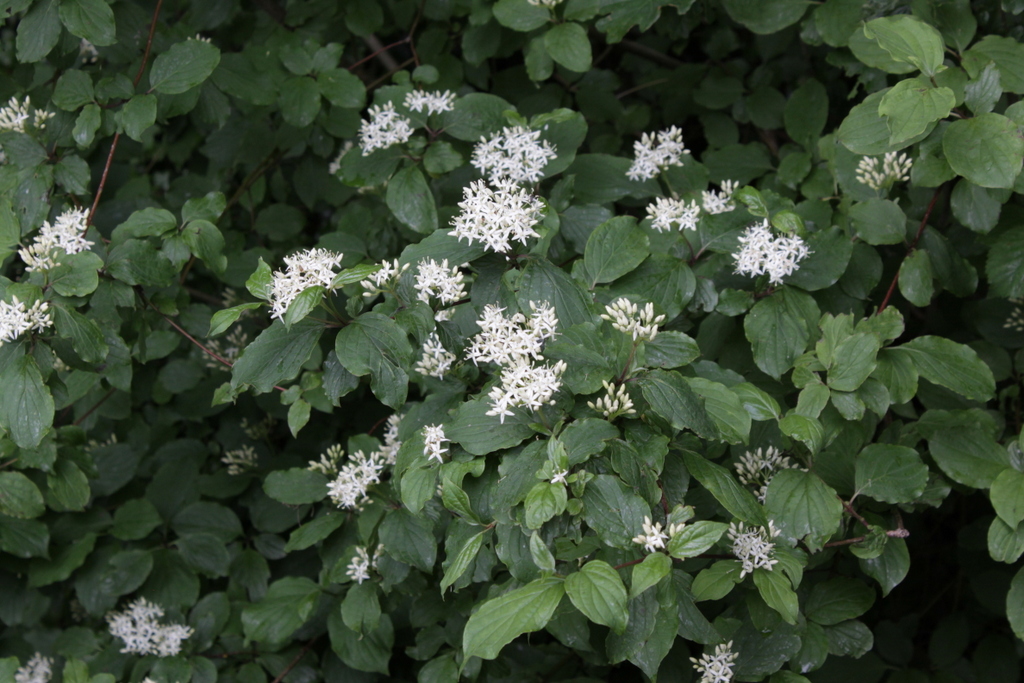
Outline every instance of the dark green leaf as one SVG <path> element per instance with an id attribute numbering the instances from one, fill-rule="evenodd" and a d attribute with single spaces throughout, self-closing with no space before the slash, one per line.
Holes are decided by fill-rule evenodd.
<path id="1" fill-rule="evenodd" d="M 45 385 L 35 360 L 30 356 L 22 356 L 14 360 L 6 362 L 0 372 L 0 386 L 4 386 L 4 391 L 0 393 L 0 425 L 6 429 L 11 439 L 21 448 L 33 448 L 37 446 L 52 426 L 54 415 L 54 402 L 49 390 Z"/>
<path id="2" fill-rule="evenodd" d="M 288 505 L 297 505 L 318 502 L 324 499 L 327 495 L 327 481 L 323 474 L 302 468 L 292 468 L 287 470 L 280 470 L 272 472 L 268 475 L 263 485 L 264 491 L 273 499 Z"/>
<path id="3" fill-rule="evenodd" d="M 278 382 L 291 380 L 295 377 L 316 346 L 323 329 L 323 324 L 312 321 L 304 321 L 293 325 L 289 331 L 281 321 L 276 321 L 247 346 L 232 368 L 232 386 L 237 387 L 250 384 L 259 394 L 271 391 Z"/>
<path id="4" fill-rule="evenodd" d="M 203 83 L 213 72 L 220 61 L 220 50 L 210 43 L 195 39 L 189 39 L 173 45 L 170 49 L 156 57 L 151 68 L 149 78 L 151 88 L 159 93 L 168 94 L 178 94 L 183 93 Z"/>
<path id="5" fill-rule="evenodd" d="M 981 187 L 998 188 L 1012 188 L 1024 162 L 1024 141 L 1016 124 L 1008 118 L 999 114 L 987 113 L 971 118 L 958 120 L 949 125 L 943 136 L 943 150 L 948 163 L 955 172 Z"/>
<path id="6" fill-rule="evenodd" d="M 562 578 L 546 577 L 537 579 L 522 587 L 486 602 L 471 616 L 466 624 L 463 637 L 463 650 L 466 657 L 477 656 L 487 660 L 496 658 L 504 646 L 522 634 L 542 629 L 548 623 L 565 592 Z"/>
<path id="7" fill-rule="evenodd" d="M 409 166 L 393 176 L 388 185 L 386 196 L 387 205 L 397 219 L 402 223 L 417 232 L 427 234 L 434 232 L 438 226 L 438 219 L 433 194 L 422 174 L 416 166 Z"/>
<path id="8" fill-rule="evenodd" d="M 870 444 L 857 456 L 855 474 L 857 492 L 886 503 L 906 503 L 915 500 L 923 493 L 928 480 L 928 469 L 914 449 L 908 447 L 886 444 Z"/>
<path id="9" fill-rule="evenodd" d="M 600 560 L 592 560 L 566 578 L 564 586 L 566 593 L 574 605 L 593 622 L 610 627 L 615 632 L 621 634 L 625 629 L 628 619 L 626 590 L 618 573 L 608 564 Z"/>

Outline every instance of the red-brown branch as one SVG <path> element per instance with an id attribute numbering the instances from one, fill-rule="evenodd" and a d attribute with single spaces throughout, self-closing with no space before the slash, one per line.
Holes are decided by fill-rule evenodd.
<path id="1" fill-rule="evenodd" d="M 928 205 L 913 241 L 908 246 L 906 255 L 910 255 L 917 246 L 921 238 L 940 195 L 945 185 L 940 185 L 935 191 Z M 885 296 L 874 315 L 880 314 L 888 305 L 897 285 L 899 276 L 899 269 L 893 278 Z"/>
<path id="2" fill-rule="evenodd" d="M 311 648 L 319 636 L 317 636 L 306 643 L 300 651 L 278 676 L 271 683 L 281 683 L 285 677 L 299 662 Z"/>
<path id="3" fill-rule="evenodd" d="M 72 424 L 77 427 L 83 422 L 106 401 L 117 391 L 113 387 L 109 391 Z"/>

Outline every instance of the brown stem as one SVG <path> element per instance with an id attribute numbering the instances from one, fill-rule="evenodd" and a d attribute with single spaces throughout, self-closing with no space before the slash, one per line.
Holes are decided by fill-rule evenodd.
<path id="1" fill-rule="evenodd" d="M 842 501 L 842 504 L 847 513 L 853 517 L 859 522 L 867 529 L 871 529 L 872 527 L 860 514 L 856 512 L 852 506 L 849 501 Z"/>
<path id="2" fill-rule="evenodd" d="M 305 644 L 300 651 L 276 678 L 271 683 L 281 683 L 285 677 L 299 662 L 311 648 L 311 647 L 320 636 L 316 636 Z"/>
<path id="3" fill-rule="evenodd" d="M 407 35 L 406 37 L 400 40 L 383 47 L 346 68 L 350 71 L 383 53 L 390 49 L 411 41 L 411 35 Z"/>
<path id="4" fill-rule="evenodd" d="M 85 420 L 116 392 L 116 389 L 112 388 L 109 391 L 72 424 L 77 427 Z"/>
<path id="5" fill-rule="evenodd" d="M 227 202 L 224 213 L 238 202 L 241 198 L 259 178 L 276 165 L 280 160 L 284 153 L 279 150 L 272 153 L 265 159 L 245 178 L 240 186 Z"/>
<path id="6" fill-rule="evenodd" d="M 906 255 L 910 255 L 916 247 L 921 238 L 940 195 L 946 184 L 941 184 L 935 191 L 927 207 L 916 234 L 913 240 L 908 246 Z M 874 315 L 880 314 L 888 305 L 897 285 L 899 276 L 899 269 L 894 276 L 885 296 Z"/>
<path id="7" fill-rule="evenodd" d="M 860 536 L 827 543 L 822 546 L 824 548 L 836 547 L 855 544 L 866 540 L 868 536 Z M 907 538 L 910 534 L 906 529 L 900 528 L 893 530 L 886 530 L 885 535 L 891 538 Z"/>

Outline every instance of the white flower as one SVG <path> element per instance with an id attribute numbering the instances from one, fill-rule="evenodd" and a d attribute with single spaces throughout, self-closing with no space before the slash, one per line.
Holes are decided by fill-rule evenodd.
<path id="1" fill-rule="evenodd" d="M 354 143 L 350 140 L 344 143 L 339 151 L 338 155 L 335 158 L 329 165 L 328 170 L 331 175 L 336 175 L 340 170 L 342 160 L 349 151 L 354 148 Z"/>
<path id="2" fill-rule="evenodd" d="M 90 241 L 85 239 L 84 235 L 86 231 L 89 212 L 85 209 L 68 209 L 58 216 L 52 225 L 49 221 L 44 222 L 30 247 L 19 250 L 19 254 L 26 265 L 26 269 L 30 272 L 49 269 L 58 265 L 60 254 L 75 254 L 84 251 L 94 244 Z"/>
<path id="3" fill-rule="evenodd" d="M 15 683 L 48 683 L 52 675 L 52 669 L 53 659 L 43 656 L 37 652 L 30 658 L 26 664 L 18 669 L 15 673 L 14 679 Z"/>
<path id="4" fill-rule="evenodd" d="M 534 6 L 541 6 L 549 8 L 553 8 L 564 1 L 562 0 L 527 0 L 528 3 Z"/>
<path id="5" fill-rule="evenodd" d="M 376 105 L 372 106 L 369 112 L 370 118 L 362 122 L 359 133 L 362 155 L 366 156 L 378 149 L 383 149 L 393 145 L 405 143 L 413 134 L 413 129 L 410 120 L 397 112 L 392 103 L 388 102 L 384 106 Z"/>
<path id="6" fill-rule="evenodd" d="M 424 445 L 423 454 L 430 459 L 434 459 L 441 463 L 443 462 L 443 454 L 449 451 L 447 448 L 443 448 L 443 444 L 450 441 L 446 437 L 442 425 L 429 425 L 424 427 Z"/>
<path id="7" fill-rule="evenodd" d="M 98 51 L 94 44 L 82 37 L 79 47 L 79 56 L 84 64 L 93 64 L 97 62 L 99 57 Z"/>
<path id="8" fill-rule="evenodd" d="M 779 450 L 770 446 L 765 449 L 759 448 L 754 452 L 747 451 L 734 466 L 741 482 L 746 485 L 758 487 L 757 495 L 759 502 L 764 503 L 768 486 L 776 473 L 783 469 L 796 468 L 796 466 L 789 457 L 783 456 Z"/>
<path id="9" fill-rule="evenodd" d="M 1002 328 L 1013 330 L 1019 332 L 1024 332 L 1024 308 L 1021 307 L 1024 305 L 1024 298 L 1012 298 L 1008 300 L 1014 304 L 1014 308 L 1004 323 Z"/>
<path id="10" fill-rule="evenodd" d="M 644 133 L 639 141 L 634 142 L 635 158 L 627 172 L 627 177 L 635 181 L 641 181 L 653 178 L 661 172 L 671 166 L 683 166 L 682 156 L 690 153 L 683 143 L 681 130 L 673 126 L 667 129 L 654 134 Z"/>
<path id="11" fill-rule="evenodd" d="M 48 310 L 49 306 L 47 302 L 37 300 L 30 308 L 26 309 L 25 304 L 14 295 L 10 304 L 0 301 L 0 344 L 15 341 L 21 334 L 33 330 L 42 332 L 53 324 Z"/>
<path id="12" fill-rule="evenodd" d="M 356 546 L 356 554 L 349 563 L 346 570 L 346 575 L 352 580 L 359 584 L 366 580 L 370 580 L 370 575 L 369 570 L 376 567 L 376 555 L 371 559 L 366 548 L 362 546 Z"/>
<path id="13" fill-rule="evenodd" d="M 387 418 L 387 426 L 384 433 L 384 445 L 380 450 L 382 460 L 387 465 L 393 465 L 396 463 L 397 453 L 403 443 L 398 438 L 398 431 L 401 420 L 401 416 L 397 414 L 393 414 Z"/>
<path id="14" fill-rule="evenodd" d="M 543 170 L 549 161 L 557 156 L 556 148 L 549 142 L 540 140 L 540 131 L 533 131 L 523 126 L 505 127 L 489 139 L 484 138 L 475 146 L 471 160 L 472 165 L 489 178 L 492 183 L 496 183 L 503 178 L 509 178 L 517 183 L 538 182 L 543 175 Z"/>
<path id="15" fill-rule="evenodd" d="M 165 657 L 177 655 L 180 651 L 182 642 L 194 633 L 191 628 L 178 624 L 162 625 L 157 622 L 157 618 L 164 616 L 164 610 L 160 606 L 149 602 L 144 598 L 140 598 L 128 606 L 125 611 L 108 613 L 106 617 L 111 634 L 125 643 L 120 652 Z"/>
<path id="16" fill-rule="evenodd" d="M 336 477 L 338 473 L 338 466 L 345 453 L 344 449 L 339 445 L 336 444 L 329 447 L 327 451 L 321 455 L 319 461 L 309 461 L 307 469 L 311 471 L 318 472 L 328 477 Z"/>
<path id="17" fill-rule="evenodd" d="M 541 351 L 544 341 L 554 336 L 557 324 L 557 319 L 554 309 L 545 302 L 539 306 L 530 301 L 531 315 L 529 319 L 521 313 L 517 313 L 508 319 L 502 314 L 504 309 L 490 304 L 485 307 L 477 324 L 483 330 L 474 337 L 470 346 L 465 356 L 477 365 L 481 362 L 491 362 L 504 366 L 510 365 L 531 359 L 541 359 Z"/>
<path id="18" fill-rule="evenodd" d="M 658 331 L 658 324 L 665 320 L 665 315 L 654 316 L 653 303 L 648 303 L 641 309 L 627 298 L 623 297 L 606 306 L 606 313 L 601 315 L 602 319 L 609 321 L 616 330 L 631 335 L 634 341 L 652 341 L 656 338 Z"/>
<path id="19" fill-rule="evenodd" d="M 460 242 L 464 237 L 471 244 L 479 240 L 491 251 L 506 253 L 511 247 L 511 241 L 518 241 L 525 245 L 528 238 L 540 236 L 533 228 L 540 220 L 543 205 L 542 201 L 517 185 L 512 179 L 498 179 L 491 188 L 482 180 L 473 182 L 464 189 L 464 200 L 458 204 L 461 211 L 450 223 L 455 228 L 447 234 L 457 237 Z"/>
<path id="20" fill-rule="evenodd" d="M 463 277 L 457 265 L 449 268 L 447 258 L 439 264 L 431 258 L 418 263 L 415 286 L 418 293 L 417 299 L 429 304 L 431 296 L 435 297 L 443 304 L 452 304 L 467 296 L 463 282 Z"/>
<path id="21" fill-rule="evenodd" d="M 187 40 L 192 40 L 200 42 L 211 43 L 211 38 L 202 36 L 201 34 L 197 33 L 192 37 Z"/>
<path id="22" fill-rule="evenodd" d="M 862 157 L 859 162 L 856 173 L 856 179 L 860 182 L 877 191 L 888 188 L 895 183 L 909 180 L 909 174 L 914 161 L 904 153 L 894 152 L 885 153 L 883 160 L 876 157 Z"/>
<path id="23" fill-rule="evenodd" d="M 744 246 L 734 256 L 736 263 L 736 273 L 757 276 L 767 273 L 772 284 L 780 284 L 783 278 L 798 270 L 798 263 L 811 253 L 802 239 L 798 235 L 774 237 L 766 219 L 748 227 L 738 241 Z"/>
<path id="24" fill-rule="evenodd" d="M 363 294 L 364 297 L 374 297 L 379 294 L 386 291 L 393 291 L 397 285 L 398 280 L 401 276 L 411 265 L 407 263 L 401 267 L 397 258 L 391 262 L 385 261 L 381 262 L 381 269 L 373 273 L 366 279 L 361 281 L 360 285 L 366 290 Z"/>
<path id="25" fill-rule="evenodd" d="M 553 484 L 562 483 L 567 485 L 566 477 L 568 476 L 569 472 L 567 469 L 558 469 L 553 472 L 549 482 Z"/>
<path id="26" fill-rule="evenodd" d="M 698 673 L 702 674 L 699 683 L 730 683 L 733 679 L 732 668 L 739 654 L 731 652 L 732 640 L 725 644 L 720 644 L 716 647 L 714 655 L 705 652 L 699 660 L 693 657 L 689 658 Z"/>
<path id="27" fill-rule="evenodd" d="M 652 553 L 658 550 L 665 549 L 665 544 L 670 538 L 668 534 L 663 531 L 661 523 L 652 523 L 650 516 L 645 516 L 643 526 L 643 532 L 632 539 L 632 542 L 643 546 L 648 553 Z"/>
<path id="28" fill-rule="evenodd" d="M 728 535 L 733 542 L 732 552 L 742 563 L 741 578 L 759 568 L 771 571 L 778 561 L 772 557 L 775 546 L 771 539 L 779 535 L 780 531 L 774 527 L 773 521 L 769 520 L 769 527 L 752 527 L 748 530 L 743 522 L 730 524 Z"/>
<path id="29" fill-rule="evenodd" d="M 205 342 L 208 349 L 222 358 L 233 363 L 248 343 L 248 335 L 241 329 L 235 329 L 226 336 L 223 341 L 216 339 L 209 340 Z M 229 371 L 230 367 L 226 366 L 216 359 L 204 353 L 200 353 L 204 365 L 210 369 Z"/>
<path id="30" fill-rule="evenodd" d="M 301 292 L 313 286 L 322 286 L 326 290 L 333 290 L 332 282 L 335 276 L 334 268 L 338 266 L 343 258 L 342 254 L 319 248 L 312 248 L 284 257 L 287 268 L 283 271 L 273 272 L 271 294 L 272 318 L 283 319 L 290 305 Z"/>
<path id="31" fill-rule="evenodd" d="M 652 227 L 660 232 L 664 232 L 671 229 L 674 222 L 680 230 L 687 229 L 692 230 L 696 228 L 700 212 L 700 207 L 695 201 L 687 202 L 672 198 L 658 197 L 653 204 L 649 204 L 646 209 L 648 218 L 652 219 Z"/>
<path id="32" fill-rule="evenodd" d="M 246 471 L 254 468 L 257 463 L 257 457 L 255 451 L 251 446 L 246 445 L 241 448 L 227 451 L 221 459 L 221 462 L 228 465 L 228 474 L 233 476 L 241 474 Z"/>
<path id="33" fill-rule="evenodd" d="M 29 119 L 29 111 L 30 101 L 28 97 L 20 102 L 16 96 L 11 98 L 6 106 L 0 109 L 0 131 L 11 131 L 24 133 L 26 124 Z"/>
<path id="34" fill-rule="evenodd" d="M 708 213 L 713 214 L 718 214 L 733 211 L 736 207 L 732 197 L 739 185 L 737 181 L 726 180 L 721 183 L 721 192 L 708 191 L 708 190 L 702 192 L 702 202 L 704 210 Z"/>
<path id="35" fill-rule="evenodd" d="M 603 414 L 606 419 L 612 420 L 621 415 L 630 415 L 636 412 L 632 402 L 624 384 L 617 387 L 606 381 L 601 381 L 607 394 L 594 402 L 588 401 L 587 405 L 592 409 Z"/>
<path id="36" fill-rule="evenodd" d="M 350 509 L 358 507 L 367 500 L 367 491 L 370 486 L 380 482 L 380 475 L 385 465 L 382 454 L 378 451 L 365 455 L 361 450 L 351 454 L 348 461 L 338 470 L 338 474 L 335 480 L 328 483 L 328 494 L 337 506 L 344 509 Z"/>
<path id="37" fill-rule="evenodd" d="M 443 347 L 436 333 L 431 333 L 425 341 L 422 347 L 422 356 L 415 368 L 421 375 L 442 378 L 457 360 L 456 356 Z"/>
<path id="38" fill-rule="evenodd" d="M 413 91 L 407 94 L 404 101 L 405 106 L 409 109 L 418 112 L 422 112 L 425 108 L 428 114 L 435 114 L 453 110 L 456 95 L 447 90 L 442 92 L 438 91 L 431 92 L 419 91 Z"/>
<path id="39" fill-rule="evenodd" d="M 523 407 L 534 410 L 546 404 L 553 403 L 551 396 L 561 388 L 560 378 L 567 367 L 565 361 L 559 361 L 554 365 L 533 365 L 524 357 L 501 370 L 501 385 L 493 387 L 488 395 L 492 408 L 485 414 L 499 417 L 502 424 L 505 417 L 514 415 L 511 407 Z"/>

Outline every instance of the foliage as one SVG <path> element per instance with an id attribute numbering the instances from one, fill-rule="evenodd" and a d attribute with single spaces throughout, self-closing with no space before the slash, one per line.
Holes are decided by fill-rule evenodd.
<path id="1" fill-rule="evenodd" d="M 1024 635 L 1024 450 L 1021 432 L 1024 325 L 1024 79 L 1024 4 L 1014 0 L 823 1 L 369 0 L 349 1 L 7 0 L 0 44 L 0 259 L 0 428 L 0 680 L 11 680 L 36 652 L 53 659 L 54 681 L 104 683 L 528 680 L 1017 681 Z M 108 614 L 155 605 L 174 642 L 128 646 L 108 630 Z"/>

